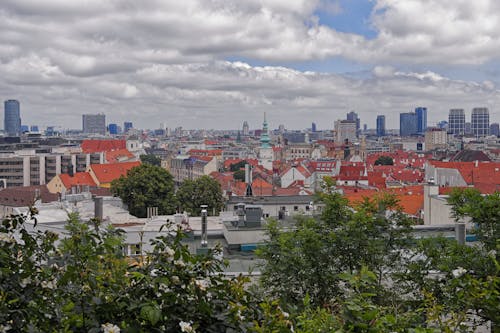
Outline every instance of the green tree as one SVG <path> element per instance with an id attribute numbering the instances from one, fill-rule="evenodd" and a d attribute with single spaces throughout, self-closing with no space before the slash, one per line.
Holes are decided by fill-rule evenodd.
<path id="1" fill-rule="evenodd" d="M 394 251 L 395 248 L 405 249 L 410 243 L 410 226 L 412 222 L 398 209 L 394 197 L 390 196 L 371 200 L 367 199 L 354 211 L 347 206 L 346 199 L 337 193 L 323 193 L 320 198 L 326 205 L 320 218 L 299 218 L 294 231 L 284 231 L 277 222 L 271 222 L 268 229 L 269 241 L 257 252 L 265 261 L 262 271 L 262 282 L 267 292 L 274 297 L 279 297 L 284 304 L 299 306 L 307 294 L 312 305 L 317 306 L 333 305 L 335 300 L 344 293 L 339 286 L 341 274 L 347 273 L 352 274 L 364 266 L 376 273 L 379 290 L 379 299 L 388 301 L 394 294 L 384 287 L 382 277 L 386 271 L 393 275 L 401 268 L 402 251 Z M 391 211 L 389 219 L 386 214 Z"/>
<path id="2" fill-rule="evenodd" d="M 233 175 L 233 179 L 236 180 L 238 180 L 244 182 L 245 180 L 245 170 L 240 170 L 242 169 L 234 171 Z"/>
<path id="3" fill-rule="evenodd" d="M 140 154 L 140 159 L 143 164 L 148 164 L 160 167 L 161 165 L 161 158 L 153 154 L 142 154 L 141 156 Z"/>
<path id="4" fill-rule="evenodd" d="M 241 161 L 233 164 L 232 163 L 229 167 L 229 171 L 231 171 L 233 172 L 241 169 L 245 167 L 246 164 L 248 164 L 248 162 L 244 160 Z"/>
<path id="5" fill-rule="evenodd" d="M 224 199 L 220 184 L 212 178 L 208 176 L 203 176 L 195 180 L 187 180 L 183 182 L 177 191 L 176 196 L 182 209 L 187 211 L 193 216 L 199 216 L 201 213 L 200 205 L 207 205 L 209 214 L 215 211 L 216 215 L 221 211 L 224 206 Z"/>
<path id="6" fill-rule="evenodd" d="M 393 165 L 394 163 L 393 159 L 389 156 L 384 155 L 377 158 L 374 164 L 377 165 Z"/>
<path id="7" fill-rule="evenodd" d="M 142 164 L 139 166 L 135 167 L 128 171 L 127 176 L 114 180 L 111 185 L 111 190 L 113 194 L 121 198 L 123 202 L 127 205 L 130 213 L 138 217 L 146 217 L 147 213 L 147 207 L 158 207 L 159 214 L 170 214 L 174 213 L 177 205 L 174 193 L 174 184 L 172 175 L 167 171 L 160 167 L 147 164 Z"/>

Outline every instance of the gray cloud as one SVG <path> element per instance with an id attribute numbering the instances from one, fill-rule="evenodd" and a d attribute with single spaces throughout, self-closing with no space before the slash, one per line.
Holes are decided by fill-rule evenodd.
<path id="1" fill-rule="evenodd" d="M 77 1 L 55 0 L 4 0 L 0 5 L 0 88 L 3 99 L 16 98 L 21 99 L 23 118 L 42 125 L 56 124 L 66 127 L 79 128 L 81 114 L 85 112 L 106 112 L 109 121 L 134 120 L 139 126 L 154 127 L 161 121 L 173 126 L 227 128 L 236 128 L 245 118 L 257 126 L 264 111 L 268 112 L 271 121 L 293 127 L 304 127 L 304 119 L 314 120 L 328 128 L 348 111 L 354 108 L 371 127 L 377 113 L 387 113 L 389 126 L 397 126 L 397 113 L 424 104 L 431 109 L 430 122 L 442 119 L 449 108 L 485 105 L 493 109 L 499 102 L 499 92 L 492 82 L 479 83 L 451 80 L 433 71 L 398 71 L 399 64 L 478 64 L 499 59 L 500 49 L 499 5 L 494 0 L 445 2 L 437 0 L 377 0 L 371 20 L 379 35 L 370 40 L 361 35 L 339 32 L 320 23 L 313 13 L 319 8 L 328 9 L 333 16 L 342 11 L 337 1 L 303 0 L 232 0 L 170 0 L 95 0 Z M 328 58 L 338 56 L 363 63 L 374 68 L 371 77 L 360 79 L 333 74 L 305 72 L 277 66 L 251 66 L 243 62 L 223 60 L 245 58 L 277 63 Z"/>

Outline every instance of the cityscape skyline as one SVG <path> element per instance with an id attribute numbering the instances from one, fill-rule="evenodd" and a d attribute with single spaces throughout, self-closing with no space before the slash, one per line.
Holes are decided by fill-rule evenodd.
<path id="1" fill-rule="evenodd" d="M 438 1 L 349 1 L 345 0 L 204 2 L 200 0 L 188 0 L 181 3 L 144 0 L 140 5 L 123 1 L 105 2 L 95 0 L 79 3 L 55 1 L 7 0 L 0 3 L 0 25 L 4 33 L 0 37 L 0 98 L 22 100 L 24 117 L 41 126 L 56 125 L 71 129 L 83 113 L 104 113 L 111 124 L 132 121 L 139 128 L 152 128 L 165 120 L 170 127 L 198 128 L 201 122 L 207 129 L 240 128 L 240 119 L 245 119 L 256 129 L 263 113 L 267 111 L 269 124 L 285 124 L 290 128 L 298 128 L 314 120 L 320 129 L 333 128 L 335 121 L 353 110 L 369 128 L 375 128 L 377 114 L 386 115 L 386 128 L 398 128 L 400 113 L 409 112 L 420 106 L 427 107 L 427 122 L 430 127 L 447 118 L 449 109 L 471 110 L 475 107 L 488 107 L 492 121 L 500 118 L 500 73 L 498 69 L 500 54 L 500 4 L 494 1 L 442 3 Z M 414 17 L 426 17 L 417 22 Z"/>

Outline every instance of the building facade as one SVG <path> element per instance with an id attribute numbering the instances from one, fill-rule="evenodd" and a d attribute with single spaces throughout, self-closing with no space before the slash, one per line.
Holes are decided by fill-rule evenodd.
<path id="1" fill-rule="evenodd" d="M 16 100 L 8 100 L 4 102 L 4 130 L 7 136 L 20 136 L 21 132 L 20 102 Z"/>
<path id="2" fill-rule="evenodd" d="M 360 129 L 360 118 L 359 118 L 357 113 L 353 111 L 350 112 L 346 114 L 346 120 L 355 122 L 356 124 L 356 137 L 359 133 Z"/>
<path id="3" fill-rule="evenodd" d="M 427 108 L 425 107 L 418 107 L 414 110 L 417 116 L 417 133 L 419 134 L 424 134 L 427 128 Z"/>
<path id="4" fill-rule="evenodd" d="M 405 136 L 409 136 L 416 135 L 418 132 L 418 118 L 416 113 L 412 112 L 407 112 L 409 113 L 401 113 L 400 116 L 400 136 L 404 137 Z"/>
<path id="5" fill-rule="evenodd" d="M 446 130 L 445 129 L 437 128 L 430 128 L 426 131 L 425 136 L 425 150 L 443 149 L 447 147 L 447 141 L 448 135 Z"/>
<path id="6" fill-rule="evenodd" d="M 82 121 L 83 133 L 88 134 L 95 134 L 106 135 L 106 126 L 105 115 L 103 114 L 86 114 L 82 115 Z"/>
<path id="7" fill-rule="evenodd" d="M 465 133 L 465 114 L 463 109 L 450 109 L 449 113 L 448 126 L 448 131 L 453 134 L 456 135 L 464 135 Z"/>
<path id="8" fill-rule="evenodd" d="M 500 127 L 499 123 L 492 123 L 490 126 L 490 135 L 497 136 L 497 137 L 500 136 Z"/>
<path id="9" fill-rule="evenodd" d="M 357 141 L 357 124 L 355 121 L 345 120 L 338 120 L 335 124 L 335 141 L 339 143 L 343 143 L 347 140 L 349 142 L 353 142 Z"/>
<path id="10" fill-rule="evenodd" d="M 471 126 L 472 134 L 477 138 L 484 137 L 489 135 L 489 110 L 486 108 L 473 108 L 471 118 Z"/>
<path id="11" fill-rule="evenodd" d="M 385 136 L 386 134 L 385 116 L 383 115 L 378 115 L 376 119 L 376 132 L 378 137 Z"/>

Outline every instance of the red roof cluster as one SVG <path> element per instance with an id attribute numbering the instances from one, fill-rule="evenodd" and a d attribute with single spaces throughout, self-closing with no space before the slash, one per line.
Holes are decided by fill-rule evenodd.
<path id="1" fill-rule="evenodd" d="M 134 167 L 138 166 L 142 163 L 138 161 L 134 162 L 115 163 L 109 164 L 94 164 L 90 166 L 99 182 L 101 183 L 109 183 L 116 179 L 120 178 L 122 176 L 126 176 L 128 171 Z"/>
<path id="2" fill-rule="evenodd" d="M 88 153 L 103 152 L 122 149 L 126 149 L 126 140 L 97 140 L 87 139 L 82 141 L 81 148 L 84 153 Z"/>

